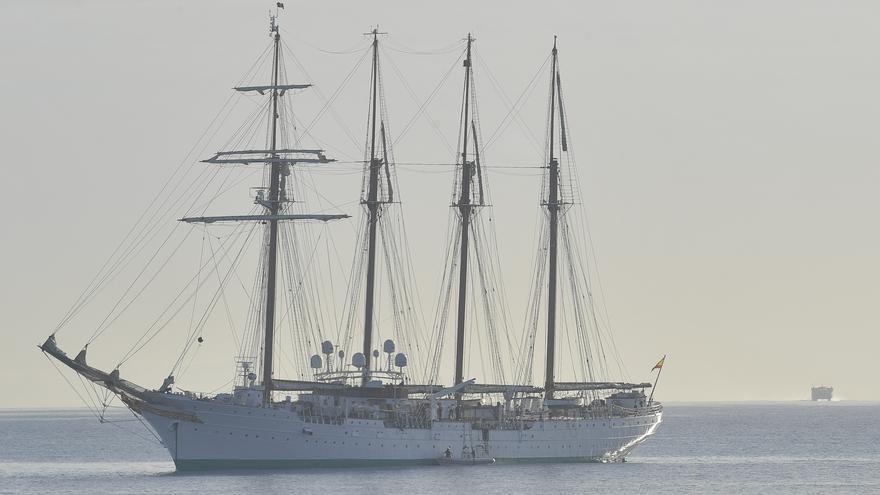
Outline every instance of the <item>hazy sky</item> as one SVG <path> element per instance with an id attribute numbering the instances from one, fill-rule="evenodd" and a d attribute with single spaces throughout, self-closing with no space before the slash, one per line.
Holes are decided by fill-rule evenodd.
<path id="1" fill-rule="evenodd" d="M 357 57 L 331 54 L 366 44 L 361 34 L 377 23 L 399 50 L 390 56 L 420 99 L 427 95 L 458 55 L 407 55 L 448 47 L 473 31 L 480 55 L 511 99 L 517 97 L 547 57 L 554 33 L 559 36 L 572 139 L 577 145 L 580 176 L 617 345 L 634 380 L 646 380 L 657 357 L 670 354 L 657 394 L 661 400 L 805 399 L 811 385 L 830 384 L 842 399 L 880 400 L 875 359 L 880 348 L 880 259 L 878 139 L 880 124 L 880 4 L 868 1 L 787 1 L 477 2 L 452 0 L 441 2 L 288 2 L 282 23 L 289 44 L 324 94 L 331 94 Z M 4 151 L 3 231 L 0 296 L 2 363 L 0 407 L 79 404 L 62 379 L 36 349 L 229 96 L 229 90 L 268 43 L 266 13 L 271 2 L 19 1 L 0 2 L 0 136 Z M 415 258 L 427 315 L 433 307 L 451 177 L 402 167 L 399 174 Z M 511 302 L 516 309 L 524 304 L 531 261 L 531 228 L 538 213 L 536 174 L 493 175 L 496 223 Z M 490 164 L 537 165 L 542 157 L 515 124 L 486 153 Z M 398 143 L 394 152 L 400 162 L 448 162 L 450 154 L 424 124 Z M 363 70 L 337 108 L 339 117 L 360 139 L 366 112 L 366 74 Z M 418 106 L 397 84 L 385 63 L 392 123 L 401 131 Z M 483 133 L 490 136 L 507 111 L 485 78 L 479 79 Z M 434 116 L 454 144 L 459 85 L 457 72 Z M 546 88 L 540 85 L 521 114 L 536 135 L 542 136 Z M 321 135 L 351 157 L 361 151 L 328 124 Z M 222 356 L 219 373 L 228 374 L 229 356 Z M 336 196 L 357 198 L 355 187 Z"/>

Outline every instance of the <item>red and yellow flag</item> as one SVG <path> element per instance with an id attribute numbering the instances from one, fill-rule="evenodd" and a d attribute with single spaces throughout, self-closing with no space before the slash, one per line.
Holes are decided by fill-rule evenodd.
<path id="1" fill-rule="evenodd" d="M 652 369 L 651 371 L 659 369 L 662 369 L 666 356 L 665 354 L 655 365 Z"/>

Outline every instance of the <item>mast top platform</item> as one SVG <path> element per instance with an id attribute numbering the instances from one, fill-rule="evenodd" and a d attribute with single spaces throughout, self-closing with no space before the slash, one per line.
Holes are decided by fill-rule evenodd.
<path id="1" fill-rule="evenodd" d="M 275 37 L 273 36 L 279 35 L 279 26 L 277 21 L 278 13 L 277 8 L 275 14 L 270 14 L 270 37 Z M 284 5 L 279 3 L 278 5 Z"/>
<path id="2" fill-rule="evenodd" d="M 363 33 L 364 36 L 373 36 L 375 40 L 379 35 L 381 35 L 385 36 L 389 34 L 388 32 L 380 32 L 379 29 L 378 25 L 374 26 L 369 32 Z"/>
<path id="3" fill-rule="evenodd" d="M 233 89 L 239 92 L 250 92 L 254 91 L 259 93 L 261 95 L 265 95 L 266 92 L 270 90 L 278 90 L 278 96 L 283 96 L 285 92 L 290 90 L 305 89 L 311 87 L 313 84 L 286 84 L 284 85 L 268 85 L 246 86 L 242 86 L 234 87 Z"/>
<path id="4" fill-rule="evenodd" d="M 280 149 L 278 150 L 248 150 L 226 151 L 216 152 L 214 156 L 200 161 L 205 163 L 220 164 L 235 164 L 248 165 L 254 163 L 276 163 L 289 165 L 299 163 L 316 163 L 323 164 L 333 162 L 337 160 L 325 157 L 324 150 L 314 149 Z"/>
<path id="5" fill-rule="evenodd" d="M 283 2 L 276 2 L 276 8 L 274 14 L 270 11 L 270 37 L 280 36 L 279 31 L 279 26 L 277 22 L 277 19 L 279 15 L 279 11 L 285 7 Z"/>

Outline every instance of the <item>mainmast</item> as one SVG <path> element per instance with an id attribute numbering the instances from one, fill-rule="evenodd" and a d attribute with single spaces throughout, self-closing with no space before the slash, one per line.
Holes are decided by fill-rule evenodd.
<path id="1" fill-rule="evenodd" d="M 472 74 L 471 49 L 473 38 L 469 32 L 467 39 L 467 47 L 466 58 L 463 63 L 465 70 L 462 130 L 463 134 L 461 156 L 462 165 L 461 172 L 461 189 L 458 203 L 453 206 L 458 206 L 460 217 L 460 260 L 458 302 L 454 386 L 463 382 L 464 343 L 465 337 L 466 305 L 469 244 L 469 234 L 472 210 L 474 206 L 471 202 L 471 179 L 474 174 L 473 168 L 474 163 L 468 161 L 468 140 L 471 78 Z"/>
<path id="2" fill-rule="evenodd" d="M 264 269 L 261 273 L 263 286 L 265 290 L 265 301 L 255 302 L 263 306 L 264 320 L 257 323 L 263 325 L 262 383 L 264 404 L 271 403 L 273 388 L 273 360 L 276 306 L 276 292 L 278 264 L 279 222 L 298 221 L 330 221 L 349 217 L 343 214 L 286 214 L 284 204 L 289 201 L 285 194 L 286 177 L 291 173 L 291 168 L 298 163 L 322 164 L 336 161 L 326 157 L 323 149 L 298 149 L 285 147 L 279 140 L 280 99 L 288 92 L 308 88 L 312 84 L 282 84 L 282 70 L 280 34 L 275 15 L 270 17 L 270 34 L 273 40 L 272 76 L 270 85 L 253 85 L 234 87 L 236 91 L 244 93 L 257 93 L 270 98 L 268 149 L 252 149 L 219 151 L 202 162 L 216 164 L 232 164 L 269 166 L 269 179 L 268 196 L 264 188 L 260 189 L 254 201 L 264 208 L 263 214 L 207 216 L 180 218 L 182 222 L 211 224 L 217 222 L 234 222 L 247 221 L 259 222 L 268 228 L 268 237 L 265 247 Z"/>
<path id="3" fill-rule="evenodd" d="M 269 238 L 267 258 L 265 317 L 263 369 L 263 403 L 271 403 L 273 363 L 277 259 L 278 229 L 278 221 L 275 217 L 268 220 L 269 230 Z M 282 163 L 277 160 L 277 131 L 279 86 L 278 88 L 280 35 L 274 15 L 271 19 L 271 32 L 274 37 L 273 69 L 271 95 L 272 100 L 270 120 L 271 129 L 270 136 L 270 146 L 268 152 L 271 162 L 270 182 L 268 202 L 264 205 L 267 210 L 267 214 L 273 217 L 278 215 L 282 198 L 280 185 Z"/>
<path id="4" fill-rule="evenodd" d="M 371 32 L 373 36 L 372 53 L 370 146 L 370 154 L 368 188 L 366 204 L 368 212 L 368 239 L 367 270 L 363 349 L 363 354 L 365 362 L 363 380 L 364 385 L 369 379 L 371 364 L 371 356 L 375 291 L 376 251 L 376 241 L 380 202 L 378 198 L 379 179 L 381 163 L 376 154 L 378 96 L 378 29 L 374 28 Z"/>
<path id="5" fill-rule="evenodd" d="M 557 97 L 557 54 L 556 39 L 554 35 L 554 43 L 552 51 L 549 135 L 549 175 L 548 196 L 546 204 L 549 215 L 549 273 L 547 323 L 547 347 L 545 379 L 545 399 L 552 399 L 554 387 L 555 350 L 556 324 L 558 242 L 559 188 L 559 165 L 554 153 L 555 149 L 554 137 Z"/>

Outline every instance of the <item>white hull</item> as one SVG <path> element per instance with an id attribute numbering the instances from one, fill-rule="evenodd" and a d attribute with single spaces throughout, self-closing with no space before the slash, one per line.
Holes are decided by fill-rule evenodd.
<path id="1" fill-rule="evenodd" d="M 345 419 L 339 424 L 325 424 L 304 421 L 296 412 L 278 408 L 247 407 L 194 400 L 177 396 L 164 396 L 156 406 L 140 412 L 162 439 L 178 469 L 191 469 L 396 464 L 433 464 L 447 448 L 460 449 L 465 441 L 484 443 L 490 455 L 499 461 L 597 462 L 622 460 L 633 448 L 655 432 L 663 416 L 660 411 L 625 417 L 586 419 L 559 419 L 535 421 L 530 428 L 503 430 L 473 430 L 469 422 L 434 421 L 429 428 L 388 428 L 381 420 Z M 177 411 L 197 416 L 199 422 L 172 417 L 167 411 Z"/>

